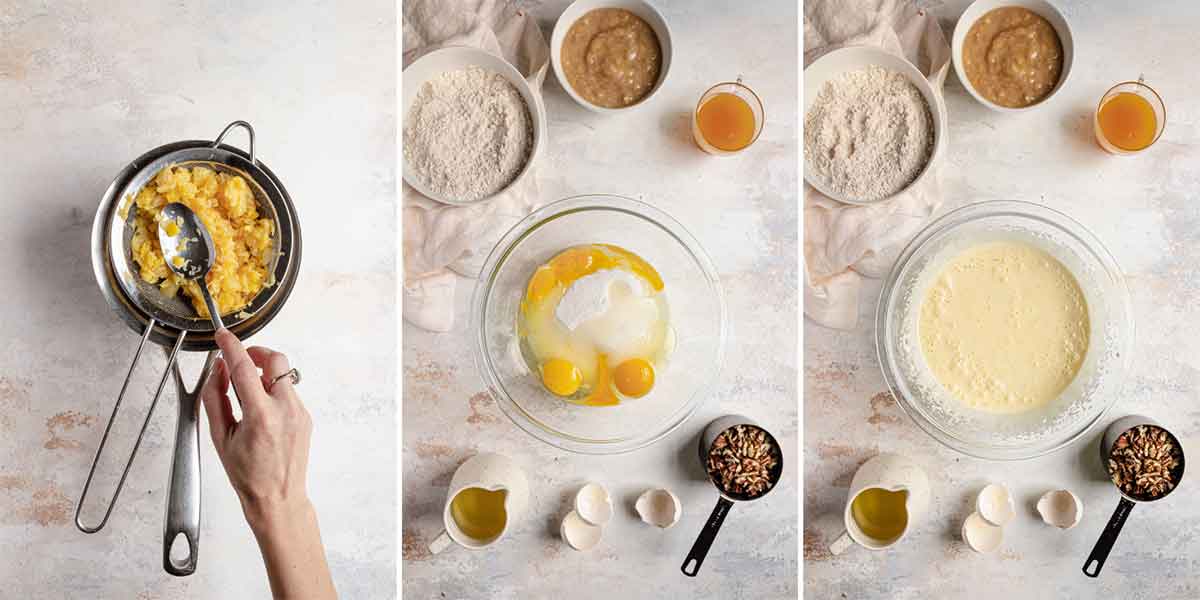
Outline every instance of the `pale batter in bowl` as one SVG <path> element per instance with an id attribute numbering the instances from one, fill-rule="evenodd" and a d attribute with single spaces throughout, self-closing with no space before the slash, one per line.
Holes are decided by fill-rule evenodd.
<path id="1" fill-rule="evenodd" d="M 1044 250 L 1022 242 L 1004 241 L 976 245 L 949 260 L 925 294 L 920 313 L 919 333 L 924 359 L 938 381 L 956 398 L 973 409 L 1002 414 L 1014 414 L 1040 409 L 1059 397 L 1076 376 L 1086 356 L 1090 334 L 1087 303 L 1080 286 L 1068 268 Z"/>
<path id="2" fill-rule="evenodd" d="M 1099 240 L 1083 226 L 1062 213 L 1028 202 L 994 201 L 968 205 L 941 216 L 916 235 L 900 254 L 884 284 L 876 317 L 876 341 L 883 375 L 899 406 L 932 438 L 967 455 L 990 459 L 1025 459 L 1061 448 L 1085 434 L 1122 395 L 1122 387 L 1132 349 L 1133 319 L 1131 304 L 1121 271 Z M 934 310 L 940 311 L 939 323 L 932 323 Z"/>

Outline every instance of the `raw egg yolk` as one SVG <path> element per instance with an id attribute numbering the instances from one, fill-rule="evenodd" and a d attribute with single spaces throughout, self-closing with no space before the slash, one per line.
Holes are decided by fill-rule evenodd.
<path id="1" fill-rule="evenodd" d="M 555 358 L 549 360 L 542 365 L 542 377 L 544 386 L 553 394 L 564 397 L 569 397 L 578 391 L 582 384 L 582 374 L 576 366 L 567 360 Z"/>
<path id="2" fill-rule="evenodd" d="M 592 386 L 592 390 L 589 396 L 584 400 L 584 404 L 595 406 L 607 406 L 619 404 L 619 400 L 612 390 L 613 385 L 611 372 L 608 366 L 606 355 L 600 354 L 598 360 L 595 381 Z"/>
<path id="3" fill-rule="evenodd" d="M 650 391 L 654 384 L 655 376 L 653 367 L 648 361 L 638 358 L 623 361 L 614 369 L 613 377 L 616 387 L 623 395 L 635 398 L 642 397 Z"/>
<path id="4" fill-rule="evenodd" d="M 591 244 L 567 248 L 536 269 L 527 285 L 525 297 L 521 303 L 521 311 L 526 314 L 536 307 L 540 310 L 560 292 L 581 278 L 603 269 L 622 269 L 638 276 L 649 284 L 654 291 L 662 291 L 664 283 L 659 273 L 647 262 L 640 257 L 620 247 L 607 244 Z M 642 359 L 629 359 L 610 369 L 605 354 L 599 354 L 594 379 L 587 382 L 587 395 L 580 402 L 587 405 L 603 406 L 620 404 L 614 388 L 626 397 L 638 398 L 647 394 L 654 385 L 654 369 L 649 361 Z M 560 397 L 571 397 L 584 387 L 582 373 L 576 365 L 565 359 L 553 358 L 541 363 L 542 383 L 548 391 Z"/>
<path id="5" fill-rule="evenodd" d="M 664 286 L 661 276 L 651 265 L 639 257 L 619 247 L 605 244 L 570 247 L 537 269 L 531 278 L 526 291 L 526 299 L 533 304 L 537 304 L 545 300 L 559 285 L 568 286 L 577 280 L 602 269 L 625 268 L 647 281 L 655 291 L 661 291 Z"/>
<path id="6" fill-rule="evenodd" d="M 660 275 L 655 268 L 639 256 L 616 246 L 605 244 L 599 245 L 607 249 L 617 257 L 616 259 L 611 259 L 614 265 L 610 265 L 610 268 L 616 264 L 625 264 L 634 272 L 650 283 L 652 288 L 656 291 L 661 291 L 664 287 L 664 283 Z"/>
<path id="7" fill-rule="evenodd" d="M 606 262 L 604 254 L 594 247 L 582 246 L 567 249 L 552 259 L 551 264 L 560 281 L 567 282 L 572 282 L 598 269 Z"/>
<path id="8" fill-rule="evenodd" d="M 546 266 L 541 266 L 535 272 L 529 283 L 527 291 L 527 298 L 534 303 L 538 303 L 544 300 L 556 287 L 558 283 L 558 279 L 553 268 Z"/>

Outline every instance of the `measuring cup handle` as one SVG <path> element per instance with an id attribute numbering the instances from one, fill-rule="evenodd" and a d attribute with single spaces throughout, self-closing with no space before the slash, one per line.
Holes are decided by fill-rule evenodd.
<path id="1" fill-rule="evenodd" d="M 688 554 L 681 568 L 682 572 L 689 577 L 695 577 L 698 573 L 701 566 L 729 510 L 733 506 L 733 502 L 721 496 L 717 504 Z"/>
<path id="2" fill-rule="evenodd" d="M 452 541 L 447 531 L 443 530 L 440 535 L 431 542 L 428 547 L 431 553 L 435 555 L 440 553 L 451 545 Z"/>
<path id="3" fill-rule="evenodd" d="M 1122 497 L 1106 527 L 1097 541 L 1083 568 L 1085 575 L 1093 578 L 1098 576 L 1125 522 L 1135 503 Z"/>
<path id="4" fill-rule="evenodd" d="M 828 548 L 831 554 L 835 556 L 839 555 L 845 552 L 849 547 L 853 545 L 853 540 L 847 531 L 843 530 L 841 534 Z"/>

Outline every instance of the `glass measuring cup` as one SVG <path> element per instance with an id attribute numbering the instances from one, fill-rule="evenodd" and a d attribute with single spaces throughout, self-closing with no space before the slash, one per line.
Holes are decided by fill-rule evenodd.
<path id="1" fill-rule="evenodd" d="M 1161 137 L 1166 121 L 1165 105 L 1156 91 L 1140 78 L 1136 81 L 1128 81 L 1116 84 L 1106 92 L 1099 102 L 1093 116 L 1094 133 L 1097 142 L 1105 151 L 1115 155 L 1132 155 L 1137 154 L 1149 148 Z M 1136 104 L 1139 98 L 1147 104 L 1152 112 L 1154 120 L 1153 130 L 1147 142 L 1130 144 L 1110 139 L 1113 132 L 1106 133 L 1102 119 L 1107 108 L 1113 111 L 1120 110 L 1116 104 L 1109 103 L 1131 100 Z M 1124 116 L 1129 118 L 1128 111 L 1132 107 L 1126 106 Z M 1113 115 L 1114 119 L 1120 120 L 1120 116 Z"/>
<path id="2" fill-rule="evenodd" d="M 732 156 L 750 147 L 759 138 L 765 116 L 762 102 L 752 89 L 745 85 L 740 76 L 736 81 L 719 83 L 709 88 L 698 101 L 692 116 L 692 127 L 693 139 L 699 148 L 709 154 L 717 156 Z M 752 125 L 745 122 L 747 116 L 752 117 Z M 744 111 L 749 108 L 749 115 Z"/>

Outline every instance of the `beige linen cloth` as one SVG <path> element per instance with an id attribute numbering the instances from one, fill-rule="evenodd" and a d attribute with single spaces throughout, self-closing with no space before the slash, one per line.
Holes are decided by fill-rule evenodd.
<path id="1" fill-rule="evenodd" d="M 443 332 L 453 329 L 455 292 L 459 277 L 476 278 L 490 249 L 509 228 L 537 207 L 539 200 L 535 165 L 519 183 L 500 195 L 470 206 L 448 206 L 429 199 L 407 185 L 403 184 L 403 264 L 404 268 L 403 313 L 405 320 L 424 329 Z M 441 47 L 459 45 L 474 46 L 503 57 L 525 76 L 539 101 L 549 59 L 549 47 L 534 19 L 507 0 L 407 0 L 403 5 L 403 62 L 405 66 L 427 52 Z"/>
<path id="2" fill-rule="evenodd" d="M 853 329 L 858 325 L 859 295 L 863 277 L 878 278 L 887 274 L 898 252 L 937 208 L 942 200 L 939 167 L 935 162 L 932 172 L 918 185 L 893 199 L 867 206 L 849 205 L 830 199 L 806 184 L 804 209 L 805 315 L 818 324 L 839 329 Z M 804 3 L 805 66 L 826 53 L 844 46 L 871 45 L 904 57 L 927 76 L 939 99 L 939 106 L 935 110 L 945 111 L 941 93 L 950 60 L 950 48 L 935 18 L 916 3 L 902 0 L 809 0 Z"/>

